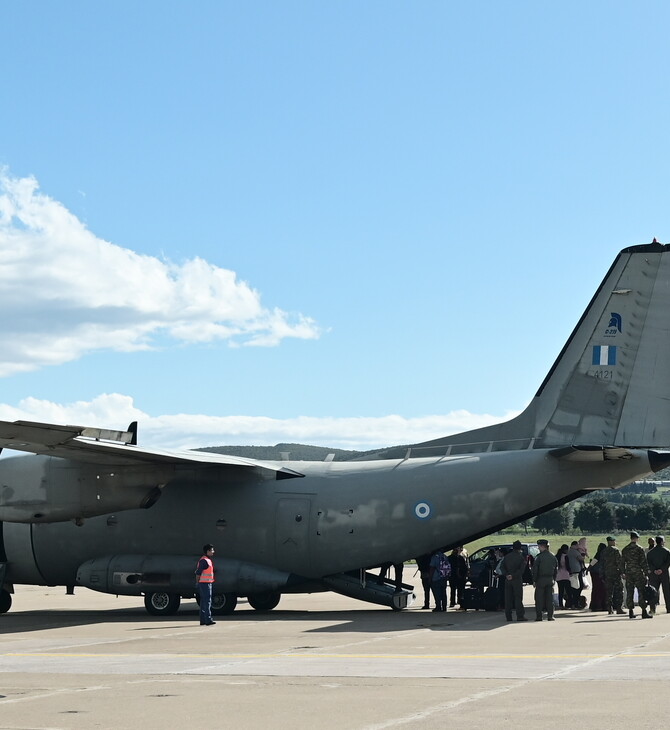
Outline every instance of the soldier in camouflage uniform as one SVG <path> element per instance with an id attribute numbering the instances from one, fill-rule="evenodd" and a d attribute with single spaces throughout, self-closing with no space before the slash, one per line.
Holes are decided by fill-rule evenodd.
<path id="1" fill-rule="evenodd" d="M 549 550 L 549 542 L 545 539 L 538 539 L 537 543 L 540 550 L 533 563 L 532 570 L 533 582 L 535 586 L 535 596 L 536 621 L 543 621 L 543 611 L 547 611 L 547 621 L 554 621 L 553 586 L 558 567 L 558 563 L 555 557 Z"/>
<path id="2" fill-rule="evenodd" d="M 617 614 L 625 614 L 622 607 L 623 601 L 623 589 L 622 580 L 623 564 L 621 554 L 619 550 L 616 546 L 616 538 L 613 536 L 606 537 L 607 545 L 601 557 L 602 569 L 602 573 L 605 584 L 606 592 L 606 606 L 609 614 L 613 614 L 615 610 Z"/>
<path id="3" fill-rule="evenodd" d="M 640 535 L 635 531 L 631 531 L 630 536 L 631 542 L 622 549 L 623 575 L 626 581 L 626 592 L 627 606 L 630 618 L 634 618 L 634 588 L 638 589 L 638 601 L 642 611 L 642 618 L 654 618 L 651 614 L 647 612 L 644 594 L 644 589 L 647 584 L 649 570 L 646 556 L 643 548 L 636 543 Z"/>

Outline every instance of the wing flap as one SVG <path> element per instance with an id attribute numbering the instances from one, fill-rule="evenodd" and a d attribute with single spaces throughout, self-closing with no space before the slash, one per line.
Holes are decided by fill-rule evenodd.
<path id="1" fill-rule="evenodd" d="M 554 449 L 549 451 L 549 455 L 555 458 L 567 461 L 586 462 L 592 462 L 616 460 L 621 459 L 625 460 L 635 458 L 635 454 L 631 450 L 618 447 L 586 446 L 570 446 Z"/>

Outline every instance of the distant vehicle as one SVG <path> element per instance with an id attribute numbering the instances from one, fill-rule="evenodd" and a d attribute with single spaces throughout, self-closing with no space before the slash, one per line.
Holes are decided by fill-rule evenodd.
<path id="1" fill-rule="evenodd" d="M 490 572 L 494 570 L 497 564 L 498 560 L 489 558 L 490 552 L 503 549 L 512 550 L 512 543 L 505 543 L 503 544 L 493 544 L 485 546 L 479 549 L 470 556 L 469 580 L 472 586 L 484 587 L 489 586 Z M 539 553 L 539 548 L 537 543 L 522 543 L 522 550 L 527 559 L 527 565 L 524 575 L 524 583 L 528 584 L 532 583 L 531 569 L 534 559 Z"/>

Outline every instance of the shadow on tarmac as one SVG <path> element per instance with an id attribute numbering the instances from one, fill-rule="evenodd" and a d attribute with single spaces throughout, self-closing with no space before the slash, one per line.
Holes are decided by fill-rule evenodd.
<path id="1" fill-rule="evenodd" d="M 277 609 L 267 612 L 259 612 L 243 606 L 230 615 L 215 615 L 215 620 L 222 623 L 271 622 L 283 621 L 298 622 L 318 622 L 319 626 L 306 629 L 305 633 L 346 633 L 351 632 L 384 633 L 417 629 L 428 629 L 436 631 L 489 631 L 507 626 L 503 612 L 465 611 L 452 610 L 442 614 L 414 609 L 398 612 L 382 607 L 375 609 L 326 611 Z M 9 612 L 0 616 L 0 634 L 7 634 L 110 623 L 143 623 L 147 625 L 130 629 L 134 631 L 164 630 L 196 625 L 199 617 L 197 604 L 183 604 L 178 613 L 172 616 L 153 616 L 148 614 L 143 606 L 102 611 L 98 610 L 37 610 Z"/>

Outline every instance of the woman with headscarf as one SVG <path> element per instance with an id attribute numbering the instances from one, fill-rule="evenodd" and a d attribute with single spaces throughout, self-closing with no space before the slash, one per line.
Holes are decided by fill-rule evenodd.
<path id="1" fill-rule="evenodd" d="M 589 607 L 591 611 L 607 611 L 606 598 L 606 591 L 602 569 L 602 557 L 606 547 L 606 543 L 600 543 L 596 552 L 589 565 L 588 570 L 591 577 L 592 588 L 591 591 L 591 601 Z"/>
<path id="2" fill-rule="evenodd" d="M 558 592 L 558 609 L 569 609 L 573 608 L 570 590 L 570 574 L 568 560 L 568 552 L 569 548 L 567 544 L 562 544 L 556 555 L 558 563 L 558 569 L 556 577 Z"/>

